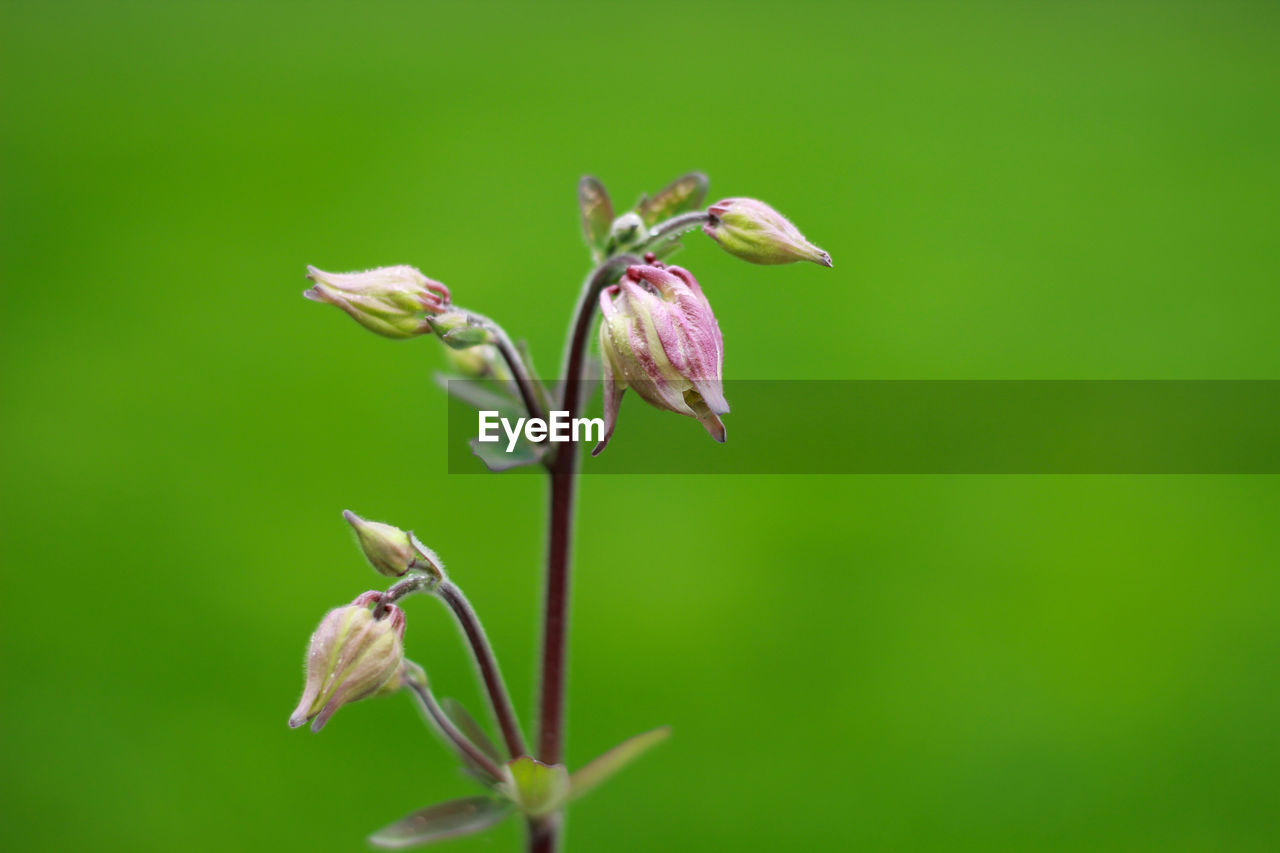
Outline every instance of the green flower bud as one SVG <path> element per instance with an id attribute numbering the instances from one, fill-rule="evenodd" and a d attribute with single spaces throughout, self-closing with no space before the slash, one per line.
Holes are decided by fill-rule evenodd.
<path id="1" fill-rule="evenodd" d="M 510 381 L 512 377 L 508 365 L 495 346 L 489 345 L 480 345 L 465 349 L 457 349 L 449 348 L 445 350 L 447 360 L 452 368 L 464 377 L 474 379 L 492 379 L 502 382 Z"/>
<path id="2" fill-rule="evenodd" d="M 757 200 L 744 198 L 731 198 L 716 203 L 706 210 L 711 218 L 702 230 L 728 252 L 748 262 L 767 265 L 782 264 L 806 260 L 828 267 L 832 266 L 830 255 L 811 243 L 781 214 L 768 205 Z"/>
<path id="3" fill-rule="evenodd" d="M 293 729 L 310 721 L 312 730 L 318 733 L 340 706 L 375 694 L 400 672 L 403 661 L 404 612 L 393 605 L 386 606 L 382 618 L 375 618 L 369 606 L 381 600 L 382 592 L 368 592 L 357 598 L 352 604 L 332 610 L 325 616 L 311 638 L 307 658 L 307 672 L 304 693 L 288 724 Z"/>
<path id="4" fill-rule="evenodd" d="M 493 343 L 494 338 L 490 330 L 484 325 L 474 320 L 470 315 L 462 311 L 450 310 L 435 316 L 426 317 L 427 326 L 448 346 L 454 349 L 463 349 L 480 345 Z"/>
<path id="5" fill-rule="evenodd" d="M 644 241 L 648 235 L 648 230 L 641 216 L 633 211 L 618 217 L 612 224 L 608 244 L 608 253 L 612 254 L 628 249 Z"/>
<path id="6" fill-rule="evenodd" d="M 420 542 L 411 532 L 383 523 L 367 521 L 349 510 L 344 510 L 343 515 L 355 530 L 362 551 L 375 570 L 388 577 L 401 577 L 413 569 L 423 570 L 437 577 L 442 577 L 443 565 L 436 554 Z"/>
<path id="7" fill-rule="evenodd" d="M 429 330 L 425 318 L 445 310 L 451 298 L 447 286 L 429 279 L 411 266 L 398 266 L 375 269 L 364 272 L 340 274 L 326 272 L 311 265 L 307 276 L 315 285 L 302 294 L 310 300 L 336 305 L 367 329 L 386 337 L 401 339 L 421 335 Z"/>

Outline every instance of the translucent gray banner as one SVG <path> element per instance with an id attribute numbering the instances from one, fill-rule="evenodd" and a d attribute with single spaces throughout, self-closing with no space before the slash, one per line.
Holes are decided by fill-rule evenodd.
<path id="1" fill-rule="evenodd" d="M 586 456 L 595 440 L 582 442 L 585 474 L 1280 474 L 1280 381 L 929 381 L 732 381 L 723 386 L 732 411 L 724 416 L 728 442 L 717 445 L 695 419 L 653 408 L 633 390 L 626 392 L 612 440 L 598 457 Z M 528 442 L 523 435 L 513 446 L 498 419 L 505 416 L 511 429 L 525 413 L 495 386 L 458 380 L 449 381 L 448 472 L 481 473 L 486 467 L 472 449 L 478 447 L 491 465 L 529 472 L 538 471 L 540 454 L 571 451 L 573 443 Z M 479 409 L 459 398 L 493 406 L 489 432 L 501 440 L 478 445 Z M 585 417 L 601 418 L 598 382 L 583 390 L 590 402 Z"/>

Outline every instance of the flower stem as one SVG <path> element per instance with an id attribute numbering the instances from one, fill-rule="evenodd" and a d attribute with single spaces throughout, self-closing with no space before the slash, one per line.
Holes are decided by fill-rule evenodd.
<path id="1" fill-rule="evenodd" d="M 441 708 L 427 685 L 411 678 L 405 683 L 414 693 L 425 715 L 444 735 L 455 748 L 496 780 L 502 778 L 502 771 L 481 749 L 474 744 L 458 729 Z"/>
<path id="2" fill-rule="evenodd" d="M 559 839 L 560 821 L 553 816 L 541 818 L 528 818 L 529 853 L 555 853 Z"/>
<path id="3" fill-rule="evenodd" d="M 376 619 L 381 619 L 387 607 L 405 596 L 421 591 L 428 590 L 436 585 L 438 578 L 425 574 L 411 573 L 409 576 L 398 582 L 381 594 L 373 610 L 373 614 Z"/>
<path id="4" fill-rule="evenodd" d="M 504 329 L 491 319 L 483 315 L 468 311 L 473 320 L 485 326 L 494 336 L 494 344 L 508 366 L 530 418 L 546 419 L 546 414 L 540 401 L 536 386 L 537 380 L 533 378 L 523 358 Z"/>
<path id="5" fill-rule="evenodd" d="M 538 759 L 549 764 L 562 764 L 563 750 L 565 684 L 567 649 L 569 577 L 576 481 L 579 455 L 576 445 L 561 446 L 550 466 L 550 511 L 543 633 Z M 577 305 L 564 360 L 559 407 L 571 419 L 579 416 L 586 348 L 599 293 L 622 266 L 640 262 L 632 255 L 623 255 L 610 259 L 593 271 L 584 284 Z"/>
<path id="6" fill-rule="evenodd" d="M 579 454 L 576 443 L 562 447 L 547 464 L 550 477 L 550 509 L 540 685 L 538 759 L 547 764 L 562 764 L 564 748 L 565 697 L 568 639 L 568 600 L 570 585 L 570 563 Z M 559 407 L 571 419 L 579 416 L 582 405 L 582 388 L 587 346 L 600 293 L 628 265 L 641 263 L 641 258 L 631 253 L 609 257 L 588 276 L 579 294 L 562 365 Z M 556 853 L 564 817 L 560 817 L 529 822 L 529 853 Z M 640 250 L 670 236 L 693 228 L 711 218 L 704 211 L 675 216 L 653 227 Z"/>
<path id="7" fill-rule="evenodd" d="M 492 648 L 472 606 L 460 589 L 449 580 L 444 580 L 434 592 L 450 607 L 462 628 L 475 658 L 493 711 L 503 735 L 510 757 L 515 758 L 527 754 L 527 750 L 508 691 L 503 680 Z"/>
<path id="8" fill-rule="evenodd" d="M 659 223 L 650 229 L 648 236 L 643 245 L 645 247 L 652 245 L 664 237 L 689 231 L 704 223 L 711 221 L 712 216 L 704 211 L 695 211 L 676 216 Z"/>

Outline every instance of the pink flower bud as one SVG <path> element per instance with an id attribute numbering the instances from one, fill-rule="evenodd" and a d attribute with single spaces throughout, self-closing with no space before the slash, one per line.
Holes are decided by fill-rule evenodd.
<path id="1" fill-rule="evenodd" d="M 302 295 L 314 301 L 325 302 L 339 307 L 364 327 L 383 336 L 400 339 L 417 336 L 431 331 L 425 319 L 442 311 L 449 305 L 450 295 L 447 287 L 426 277 L 415 268 L 408 266 L 397 266 L 374 269 L 365 272 L 338 274 L 325 272 L 310 265 L 307 275 L 315 284 Z"/>
<path id="2" fill-rule="evenodd" d="M 653 264 L 631 265 L 619 283 L 601 292 L 600 301 L 603 318 L 600 329 L 600 345 L 603 357 L 605 436 L 593 451 L 593 456 L 605 449 L 614 429 L 623 392 L 630 387 L 653 406 L 696 418 L 716 441 L 725 441 L 725 428 L 718 416 L 730 411 L 722 392 L 723 339 L 710 305 L 694 277 L 686 269 Z"/>
<path id="3" fill-rule="evenodd" d="M 789 263 L 806 260 L 828 267 L 832 266 L 830 256 L 807 240 L 784 216 L 766 204 L 757 200 L 744 198 L 729 198 L 716 203 L 706 210 L 712 219 L 703 226 L 703 231 L 729 253 L 749 262 L 768 265 Z"/>
<path id="4" fill-rule="evenodd" d="M 357 598 L 352 604 L 332 610 L 325 616 L 311 638 L 307 658 L 307 672 L 304 693 L 289 721 L 291 729 L 312 721 L 312 731 L 318 732 L 340 706 L 375 694 L 399 673 L 403 659 L 404 612 L 393 605 L 386 606 L 382 618 L 375 618 L 369 606 L 382 598 L 380 592 L 367 592 Z"/>

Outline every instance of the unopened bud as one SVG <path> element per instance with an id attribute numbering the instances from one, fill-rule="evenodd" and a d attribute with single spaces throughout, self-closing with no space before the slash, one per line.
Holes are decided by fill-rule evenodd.
<path id="1" fill-rule="evenodd" d="M 350 510 L 344 510 L 343 515 L 355 530 L 361 548 L 369 562 L 379 573 L 389 577 L 400 577 L 415 569 L 424 571 L 441 578 L 443 566 L 437 555 L 418 540 L 411 531 L 406 531 L 392 525 L 365 520 Z"/>
<path id="2" fill-rule="evenodd" d="M 703 231 L 721 245 L 727 252 L 752 263 L 770 265 L 809 261 L 828 267 L 832 266 L 830 255 L 806 240 L 794 225 L 770 206 L 757 200 L 744 198 L 729 198 L 716 203 L 706 210 L 712 219 L 703 226 Z"/>
<path id="3" fill-rule="evenodd" d="M 293 729 L 311 721 L 312 731 L 318 732 L 341 706 L 375 694 L 400 672 L 403 660 L 404 612 L 393 605 L 387 605 L 381 618 L 375 618 L 369 605 L 379 602 L 383 593 L 369 592 L 357 598 L 352 604 L 332 610 L 325 616 L 311 638 L 307 656 L 307 671 L 304 693 L 288 724 Z"/>
<path id="4" fill-rule="evenodd" d="M 630 212 L 616 218 L 611 226 L 608 244 L 610 254 L 625 250 L 642 242 L 648 235 L 648 230 L 639 213 Z"/>
<path id="5" fill-rule="evenodd" d="M 449 348 L 445 350 L 447 359 L 452 368 L 464 377 L 472 379 L 493 379 L 503 383 L 512 379 L 511 374 L 507 364 L 496 347 L 491 345 L 481 345 L 465 349 L 457 349 Z"/>
<path id="6" fill-rule="evenodd" d="M 730 411 L 722 390 L 723 339 L 710 305 L 694 277 L 684 268 L 655 264 L 631 265 L 618 284 L 604 290 L 599 298 L 603 316 L 600 331 L 603 371 L 605 436 L 593 451 L 593 456 L 605 448 L 615 427 L 622 395 L 627 388 L 633 388 L 644 400 L 659 408 L 696 418 L 716 441 L 725 441 L 725 429 L 718 416 Z"/>
<path id="7" fill-rule="evenodd" d="M 430 279 L 411 266 L 393 266 L 355 273 L 336 274 L 308 266 L 308 276 L 315 284 L 302 295 L 314 301 L 325 302 L 339 307 L 364 327 L 383 336 L 400 339 L 421 335 L 430 331 L 425 318 L 440 313 L 449 305 L 450 293 L 446 286 Z"/>
<path id="8" fill-rule="evenodd" d="M 435 316 L 428 317 L 426 321 L 430 329 L 449 347 L 455 349 L 463 349 L 493 342 L 494 336 L 488 327 L 464 311 L 450 310 Z"/>

